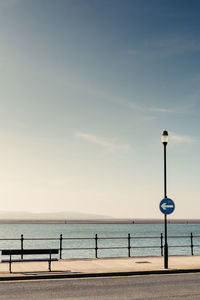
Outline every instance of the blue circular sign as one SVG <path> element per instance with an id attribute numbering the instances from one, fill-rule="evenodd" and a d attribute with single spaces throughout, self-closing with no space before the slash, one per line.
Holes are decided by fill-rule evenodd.
<path id="1" fill-rule="evenodd" d="M 175 205 L 172 199 L 168 198 L 163 198 L 165 199 L 161 200 L 160 204 L 159 208 L 160 206 L 160 210 L 162 213 L 167 215 L 172 213 L 174 211 L 175 207 Z"/>

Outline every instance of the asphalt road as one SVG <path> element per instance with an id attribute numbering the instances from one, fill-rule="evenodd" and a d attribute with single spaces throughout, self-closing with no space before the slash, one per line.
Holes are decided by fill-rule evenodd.
<path id="1" fill-rule="evenodd" d="M 200 299 L 200 273 L 193 274 L 160 275 L 135 276 L 129 277 L 102 278 L 78 279 L 46 280 L 4 282 L 0 282 L 0 299 L 18 299 L 22 300 L 27 299 L 35 299 L 39 300 L 54 299 L 111 299 L 115 300 L 138 299 L 152 300 L 163 299 Z"/>

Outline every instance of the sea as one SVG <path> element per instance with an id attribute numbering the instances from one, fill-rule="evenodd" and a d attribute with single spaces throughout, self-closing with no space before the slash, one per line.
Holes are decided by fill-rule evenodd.
<path id="1" fill-rule="evenodd" d="M 0 224 L 0 250 L 5 249 L 20 249 L 21 245 L 21 236 L 23 233 L 23 248 L 26 249 L 30 248 L 34 249 L 39 248 L 60 248 L 60 236 L 62 233 L 62 258 L 91 258 L 95 257 L 95 236 L 97 233 L 97 253 L 99 258 L 104 257 L 127 257 L 129 253 L 130 256 L 159 256 L 162 254 L 161 249 L 161 232 L 164 236 L 164 224 Z M 200 255 L 200 224 L 168 224 L 168 235 L 169 255 L 191 255 L 193 249 L 194 255 Z M 130 233 L 130 244 L 128 239 Z M 129 252 L 128 245 L 131 247 Z M 191 241 L 191 232 L 193 236 Z M 164 245 L 164 237 L 162 241 Z M 193 247 L 191 247 L 192 242 Z"/>

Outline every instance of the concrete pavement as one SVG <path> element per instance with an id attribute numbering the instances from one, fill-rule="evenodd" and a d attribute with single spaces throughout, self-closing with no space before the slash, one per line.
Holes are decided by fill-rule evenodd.
<path id="1" fill-rule="evenodd" d="M 52 262 L 52 272 L 48 272 L 48 262 L 18 262 L 12 263 L 12 269 L 13 273 L 9 274 L 9 267 L 8 263 L 0 263 L 0 281 L 7 280 L 41 279 L 44 278 L 75 278 L 86 277 L 109 276 L 136 275 L 148 274 L 173 273 L 200 272 L 200 256 L 169 256 L 169 267 L 166 271 L 164 268 L 164 261 L 163 257 L 143 257 L 121 258 L 109 258 L 87 259 L 65 259 L 54 262 Z"/>

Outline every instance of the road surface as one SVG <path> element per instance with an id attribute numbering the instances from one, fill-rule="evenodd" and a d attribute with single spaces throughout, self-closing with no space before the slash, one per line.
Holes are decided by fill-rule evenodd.
<path id="1" fill-rule="evenodd" d="M 80 299 L 84 300 L 97 299 L 110 299 L 114 300 L 139 299 L 151 300 L 170 299 L 193 299 L 191 300 L 200 299 L 200 273 L 193 274 L 159 275 L 136 276 L 126 277 L 102 278 L 78 279 L 45 280 L 20 281 L 0 282 L 0 299 L 6 300 L 7 299 L 23 300 L 32 299 L 42 300 L 51 299 Z"/>

